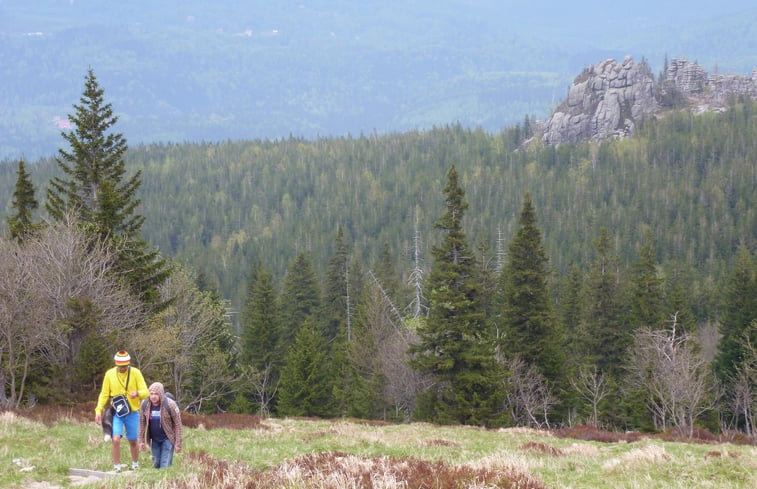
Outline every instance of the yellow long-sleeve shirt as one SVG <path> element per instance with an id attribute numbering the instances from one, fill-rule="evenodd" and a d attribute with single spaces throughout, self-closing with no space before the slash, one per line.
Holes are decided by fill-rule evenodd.
<path id="1" fill-rule="evenodd" d="M 149 397 L 149 391 L 142 374 L 140 370 L 135 367 L 130 367 L 130 372 L 128 380 L 128 386 L 126 385 L 128 370 L 122 373 L 118 372 L 118 367 L 113 367 L 107 371 L 104 377 L 97 405 L 95 409 L 95 415 L 101 414 L 104 408 L 111 397 L 121 394 L 125 394 L 129 402 L 132 412 L 138 412 L 141 400 Z M 128 393 L 133 391 L 138 391 L 138 396 L 134 398 L 129 397 Z"/>

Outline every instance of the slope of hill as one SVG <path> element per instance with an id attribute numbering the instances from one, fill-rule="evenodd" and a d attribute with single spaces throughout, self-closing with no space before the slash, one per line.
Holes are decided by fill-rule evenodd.
<path id="1" fill-rule="evenodd" d="M 551 431 L 522 428 L 490 430 L 467 426 L 436 426 L 424 423 L 393 425 L 352 420 L 280 419 L 228 414 L 205 416 L 183 414 L 186 425 L 182 452 L 174 457 L 174 466 L 168 469 L 127 472 L 107 482 L 108 487 L 214 488 L 245 487 L 276 489 L 284 487 L 342 489 L 357 489 L 403 487 L 432 487 L 440 489 L 488 487 L 534 489 L 568 487 L 581 488 L 602 487 L 625 488 L 643 487 L 653 489 L 716 487 L 720 489 L 751 489 L 757 482 L 757 459 L 754 446 L 719 443 L 712 435 L 705 439 L 680 439 L 669 433 L 661 436 L 610 433 L 588 427 Z M 80 405 L 61 409 L 38 407 L 21 415 L 8 411 L 0 414 L 0 444 L 13 462 L 0 475 L 2 487 L 34 487 L 52 489 L 71 486 L 68 469 L 109 470 L 110 451 L 90 418 L 91 409 L 83 413 Z M 149 455 L 141 453 L 142 466 L 149 466 Z"/>

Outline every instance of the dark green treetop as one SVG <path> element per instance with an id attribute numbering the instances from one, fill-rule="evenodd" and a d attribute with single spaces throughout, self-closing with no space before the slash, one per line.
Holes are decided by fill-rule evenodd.
<path id="1" fill-rule="evenodd" d="M 13 197 L 12 207 L 16 211 L 15 215 L 10 215 L 7 219 L 11 238 L 21 243 L 26 235 L 33 233 L 38 226 L 32 222 L 33 212 L 38 208 L 38 203 L 35 197 L 35 190 L 30 175 L 26 170 L 25 160 L 21 159 L 18 164 L 17 177 Z"/>
<path id="2" fill-rule="evenodd" d="M 67 212 L 74 212 L 82 222 L 94 224 L 100 236 L 118 235 L 131 237 L 139 235 L 144 217 L 134 212 L 141 201 L 135 195 L 141 183 L 141 170 L 126 179 L 124 158 L 128 145 L 121 133 L 109 132 L 118 121 L 110 103 L 104 103 L 103 92 L 91 68 L 85 78 L 85 88 L 79 103 L 74 105 L 74 114 L 68 116 L 74 128 L 70 131 L 60 133 L 69 146 L 70 150 L 60 149 L 56 162 L 66 177 L 53 177 L 48 188 L 46 208 L 53 219 L 61 220 Z"/>

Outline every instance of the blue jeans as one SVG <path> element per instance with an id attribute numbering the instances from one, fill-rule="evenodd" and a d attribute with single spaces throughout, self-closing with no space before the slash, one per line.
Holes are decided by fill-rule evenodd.
<path id="1" fill-rule="evenodd" d="M 167 438 L 162 442 L 151 441 L 151 450 L 153 465 L 154 468 L 166 468 L 171 466 L 174 452 L 174 447 L 170 440 Z"/>

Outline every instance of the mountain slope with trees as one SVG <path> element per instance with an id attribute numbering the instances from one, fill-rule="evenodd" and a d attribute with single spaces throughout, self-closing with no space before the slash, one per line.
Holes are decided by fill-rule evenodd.
<path id="1" fill-rule="evenodd" d="M 737 98 L 722 115 L 677 111 L 644 123 L 632 139 L 548 146 L 533 138 L 526 123 L 496 134 L 454 126 L 390 136 L 149 146 L 131 149 L 112 176 L 90 169 L 86 151 L 71 159 L 76 171 L 58 161 L 36 161 L 31 179 L 69 199 L 91 183 L 101 189 L 82 219 L 118 217 L 134 194 L 117 195 L 121 175 L 141 175 L 140 197 L 145 214 L 136 216 L 146 240 L 180 265 L 158 288 L 160 307 L 129 326 L 137 333 L 130 342 L 148 373 L 172 379 L 182 406 L 196 412 L 217 410 L 327 416 L 358 416 L 468 424 L 548 426 L 582 420 L 623 429 L 694 429 L 694 424 L 754 432 L 754 373 L 757 317 L 753 301 L 740 300 L 757 284 L 755 193 L 755 102 Z M 31 265 L 36 248 L 76 241 L 79 255 L 89 259 L 86 243 L 74 234 L 82 229 L 52 213 L 55 223 L 29 243 L 3 239 L 4 307 L 15 315 L 1 323 L 8 342 L 32 337 L 16 328 L 39 323 L 26 310 L 51 311 L 34 305 L 48 299 L 47 282 L 62 279 L 74 263 L 42 273 L 45 261 Z M 99 307 L 109 301 L 132 303 L 112 292 L 131 277 L 115 266 L 105 282 L 82 276 L 93 293 L 55 299 L 67 308 L 40 319 L 49 333 L 100 328 L 105 340 L 108 326 L 98 320 Z M 45 368 L 77 364 L 89 382 L 94 374 L 83 353 L 58 346 L 60 364 L 45 356 L 54 335 L 44 344 L 23 346 L 36 362 L 28 389 L 48 402 L 62 392 L 46 391 Z M 83 224 L 100 245 L 91 252 L 107 264 L 119 247 L 95 220 Z M 261 326 L 259 310 L 271 319 L 271 348 L 265 353 L 249 347 L 249 335 Z M 235 304 L 249 304 L 237 322 L 224 320 L 218 291 Z M 17 173 L 20 188 L 28 185 L 29 175 L 7 164 L 3 173 Z M 91 339 L 86 352 L 102 360 L 105 346 Z M 427 281 L 415 282 L 421 256 L 427 256 Z M 423 296 L 427 316 L 406 312 Z M 86 125 L 81 119 L 70 142 L 77 148 Z M 3 376 L 17 373 L 24 358 L 14 358 L 14 368 L 4 365 Z M 168 348 L 168 356 L 154 353 L 150 344 Z M 62 171 L 77 177 L 67 183 L 57 175 Z M 554 354 L 533 351 L 535 341 Z M 48 198 L 48 212 L 63 199 Z M 35 281 L 23 281 L 28 270 L 35 270 Z M 576 355 L 562 360 L 563 345 Z M 66 383 L 72 390 L 83 380 L 72 378 Z"/>

